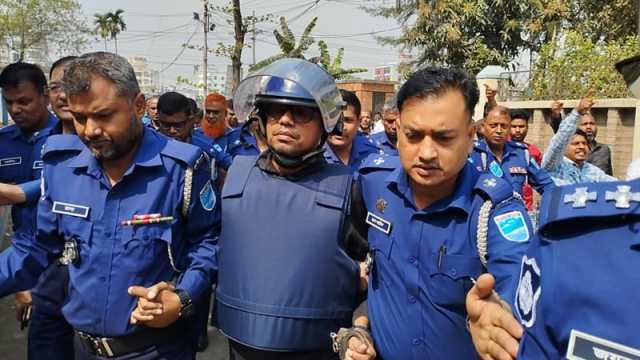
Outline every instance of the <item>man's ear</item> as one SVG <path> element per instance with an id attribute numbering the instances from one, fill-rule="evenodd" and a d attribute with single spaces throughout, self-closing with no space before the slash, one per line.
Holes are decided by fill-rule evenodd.
<path id="1" fill-rule="evenodd" d="M 140 92 L 136 96 L 133 102 L 135 113 L 137 119 L 141 119 L 144 115 L 146 111 L 146 102 L 144 94 Z"/>

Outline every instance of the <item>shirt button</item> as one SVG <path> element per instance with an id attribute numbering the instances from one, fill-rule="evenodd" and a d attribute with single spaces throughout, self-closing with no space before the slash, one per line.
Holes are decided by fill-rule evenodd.
<path id="1" fill-rule="evenodd" d="M 409 259 L 408 259 L 411 264 L 414 264 L 416 262 L 416 258 L 414 256 L 410 256 Z"/>
<path id="2" fill-rule="evenodd" d="M 456 276 L 457 272 L 456 269 L 452 269 L 451 268 L 450 273 L 452 276 Z"/>
<path id="3" fill-rule="evenodd" d="M 416 298 L 413 296 L 409 296 L 408 299 L 409 302 L 413 304 L 414 303 L 416 303 Z"/>
<path id="4" fill-rule="evenodd" d="M 412 341 L 412 344 L 415 345 L 419 345 L 420 343 L 420 339 L 416 338 L 415 337 Z"/>

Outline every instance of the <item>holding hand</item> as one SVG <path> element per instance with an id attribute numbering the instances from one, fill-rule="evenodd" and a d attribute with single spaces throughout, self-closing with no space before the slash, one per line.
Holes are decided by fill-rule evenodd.
<path id="1" fill-rule="evenodd" d="M 128 290 L 129 295 L 134 296 L 138 298 L 138 303 L 136 309 L 131 313 L 130 320 L 130 324 L 136 324 L 154 328 L 163 328 L 169 326 L 180 317 L 181 304 L 179 296 L 175 292 L 174 286 L 165 282 L 161 282 L 148 288 L 140 286 L 131 286 Z"/>

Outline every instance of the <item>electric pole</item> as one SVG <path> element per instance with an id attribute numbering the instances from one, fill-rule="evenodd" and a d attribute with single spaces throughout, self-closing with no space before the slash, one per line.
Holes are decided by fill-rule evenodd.
<path id="1" fill-rule="evenodd" d="M 203 0 L 204 6 L 204 17 L 203 21 L 204 27 L 204 34 L 203 69 L 204 91 L 203 99 L 207 97 L 208 91 L 208 48 L 207 35 L 209 31 L 209 17 L 208 0 Z"/>
<path id="2" fill-rule="evenodd" d="M 256 22 L 255 11 L 253 11 L 253 16 L 252 23 L 253 21 L 252 28 L 252 51 L 253 59 L 252 64 L 255 65 L 256 63 Z"/>

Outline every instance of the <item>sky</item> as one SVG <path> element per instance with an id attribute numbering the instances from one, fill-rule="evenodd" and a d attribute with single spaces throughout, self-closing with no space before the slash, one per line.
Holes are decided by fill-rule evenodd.
<path id="1" fill-rule="evenodd" d="M 118 53 L 126 57 L 145 56 L 154 69 L 161 71 L 161 84 L 166 85 L 174 84 L 178 75 L 194 79 L 194 65 L 202 65 L 202 51 L 181 48 L 185 42 L 201 48 L 204 38 L 202 25 L 193 20 L 193 11 L 202 14 L 203 0 L 78 0 L 88 23 L 92 26 L 94 14 L 123 9 L 127 30 L 118 36 Z M 361 5 L 394 5 L 396 0 L 240 0 L 243 16 L 250 15 L 254 10 L 257 17 L 270 13 L 277 17 L 284 16 L 291 19 L 289 23 L 294 35 L 299 36 L 310 21 L 317 16 L 318 22 L 313 33 L 316 41 L 309 52 L 312 57 L 318 54 L 317 41 L 325 39 L 333 56 L 341 46 L 345 48 L 344 67 L 359 67 L 370 68 L 398 61 L 398 50 L 392 47 L 379 45 L 371 33 L 382 35 L 399 34 L 399 25 L 393 20 L 372 16 L 361 9 Z M 256 60 L 258 61 L 280 52 L 272 31 L 277 25 L 277 21 L 257 24 Z M 216 47 L 219 42 L 233 44 L 233 27 L 226 22 L 229 17 L 219 12 L 213 12 L 211 19 L 216 25 L 215 31 L 209 33 L 208 47 Z M 209 56 L 209 64 L 215 65 L 217 71 L 224 71 L 231 60 L 223 57 Z M 86 50 L 104 50 L 104 40 L 94 39 Z M 246 47 L 243 52 L 243 64 L 252 64 L 252 49 Z M 227 4 L 226 0 L 209 0 L 215 6 Z M 115 51 L 112 42 L 108 44 L 108 51 Z M 245 42 L 251 43 L 249 34 Z M 369 74 L 362 77 L 373 77 Z"/>

